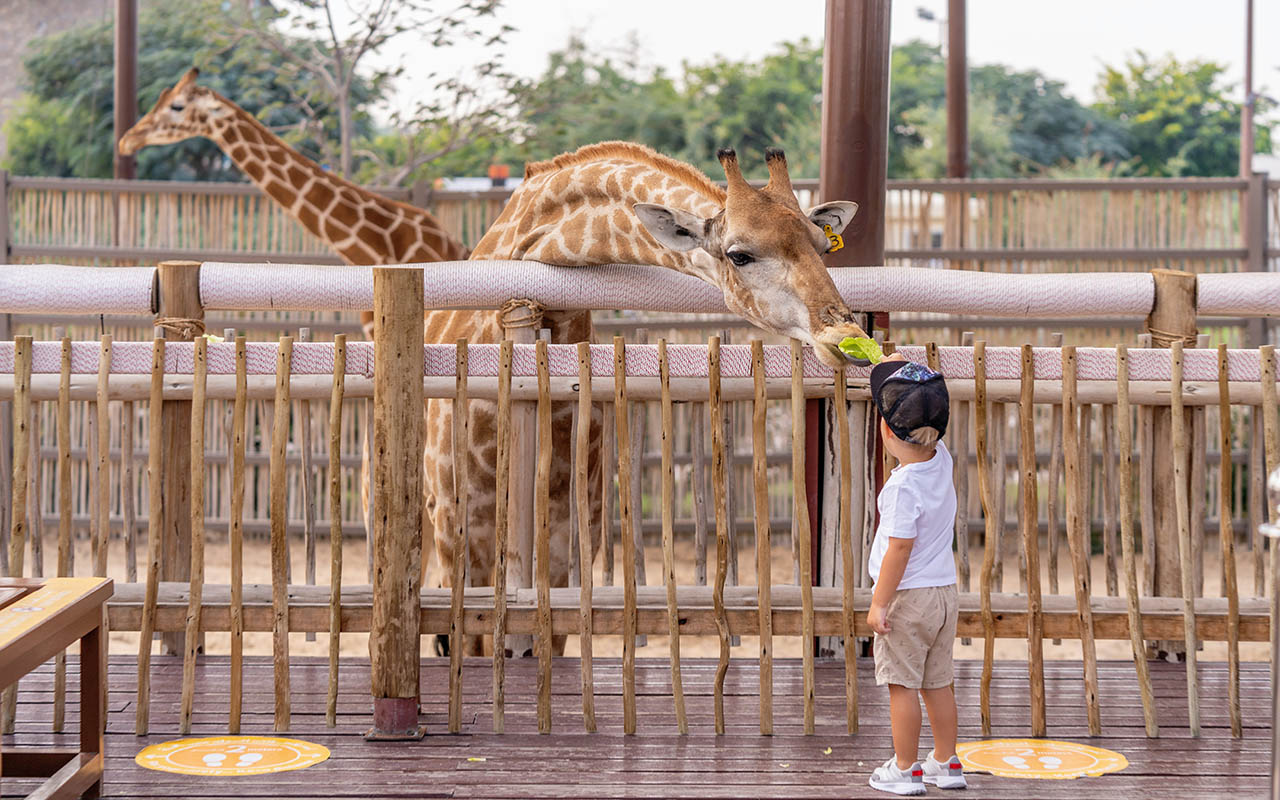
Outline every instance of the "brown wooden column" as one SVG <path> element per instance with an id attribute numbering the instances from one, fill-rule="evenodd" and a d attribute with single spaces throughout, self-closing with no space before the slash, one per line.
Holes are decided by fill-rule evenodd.
<path id="1" fill-rule="evenodd" d="M 843 233 L 844 248 L 823 257 L 828 267 L 877 266 L 884 263 L 890 51 L 890 0 L 828 0 L 826 7 L 819 195 L 821 201 L 847 200 L 859 203 L 858 212 Z M 839 572 L 838 520 L 818 513 L 826 503 L 816 496 L 809 503 L 813 540 L 821 543 L 812 550 L 820 562 L 813 571 L 821 583 L 834 582 Z M 871 436 L 862 451 L 853 453 L 855 464 L 862 463 L 863 480 L 876 480 L 875 466 L 881 463 L 878 436 Z M 853 430 L 864 430 L 865 415 L 872 409 L 868 402 L 853 402 L 848 409 L 835 409 L 835 413 L 850 413 Z M 869 335 L 875 328 L 888 332 L 888 314 L 875 314 L 873 309 L 854 309 L 867 312 L 861 323 Z M 806 472 L 811 476 L 819 473 L 823 457 L 820 446 L 806 448 Z M 811 401 L 806 415 L 810 421 L 827 418 L 813 407 L 818 401 Z M 817 430 L 818 442 L 835 438 Z M 838 563 L 821 564 L 826 553 Z M 819 481 L 810 483 L 810 492 L 816 492 Z M 834 653 L 834 644 L 822 647 Z"/>
<path id="2" fill-rule="evenodd" d="M 888 0 L 828 0 L 826 13 L 820 170 L 820 195 L 822 200 L 850 200 L 859 203 L 859 211 L 844 232 L 844 248 L 826 257 L 827 266 L 862 266 L 883 264 L 884 251 L 885 186 L 887 167 L 888 110 L 890 41 L 890 4 Z"/>
<path id="3" fill-rule="evenodd" d="M 947 178 L 964 178 L 968 176 L 968 90 L 966 0 L 949 0 L 948 5 L 946 66 Z"/>
<path id="4" fill-rule="evenodd" d="M 190 577 L 191 522 L 190 517 L 191 462 L 190 433 L 192 404 L 190 400 L 165 400 L 162 409 L 162 424 L 165 447 L 163 458 L 162 495 L 161 581 L 188 582 Z M 191 261 L 169 261 L 158 264 L 159 310 L 156 321 L 166 341 L 192 341 L 203 329 L 204 312 L 199 293 L 200 263 Z M 172 655 L 183 654 L 185 637 L 181 632 L 162 633 L 162 652 Z"/>
<path id="5" fill-rule="evenodd" d="M 421 542 L 422 508 L 423 350 L 424 276 L 420 267 L 374 268 L 374 338 L 375 342 L 372 505 L 374 560 L 372 628 L 369 641 L 374 718 L 374 728 L 365 735 L 370 739 L 417 739 L 425 732 L 418 725 L 419 697 Z"/>
<path id="6" fill-rule="evenodd" d="M 137 27 L 138 23 L 137 0 L 117 0 L 114 39 L 114 141 L 118 142 L 124 134 L 137 120 Z M 132 179 L 136 177 L 136 162 L 134 156 L 125 156 L 114 150 L 114 178 L 119 179 Z"/>
<path id="7" fill-rule="evenodd" d="M 1175 491 L 1174 450 L 1172 446 L 1172 409 L 1168 406 L 1155 406 L 1153 410 L 1154 431 L 1153 474 L 1153 499 L 1155 532 L 1154 553 L 1155 568 L 1154 592 L 1156 596 L 1181 597 L 1182 591 Z M 1196 276 L 1192 273 L 1170 270 L 1152 270 L 1155 281 L 1155 298 L 1152 310 L 1146 321 L 1146 331 L 1151 334 L 1153 347 L 1168 348 L 1174 341 L 1183 340 L 1188 347 L 1194 347 L 1196 338 Z M 1181 653 L 1186 649 L 1179 641 L 1163 641 L 1156 644 L 1156 650 L 1171 653 Z M 1192 422 L 1190 408 L 1183 411 L 1185 430 L 1190 430 Z M 1181 473 L 1189 479 L 1190 469 L 1185 467 Z"/>

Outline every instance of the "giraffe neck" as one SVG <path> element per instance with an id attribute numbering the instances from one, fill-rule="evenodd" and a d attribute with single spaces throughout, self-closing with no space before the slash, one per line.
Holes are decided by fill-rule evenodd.
<path id="1" fill-rule="evenodd" d="M 623 263 L 652 264 L 712 280 L 715 261 L 702 250 L 679 252 L 660 246 L 642 226 L 632 210 L 635 203 L 656 203 L 683 209 L 707 219 L 716 216 L 724 206 L 724 192 L 697 170 L 643 148 L 613 143 L 581 157 L 532 165 L 504 211 L 473 251 L 472 258 L 497 259 L 524 259 L 571 266 Z"/>
<path id="2" fill-rule="evenodd" d="M 208 135 L 254 183 L 314 235 L 330 246 L 348 263 L 365 265 L 465 259 L 467 249 L 448 234 L 429 212 L 373 193 L 324 169 L 295 151 L 252 115 L 227 100 L 234 113 L 215 123 Z"/>

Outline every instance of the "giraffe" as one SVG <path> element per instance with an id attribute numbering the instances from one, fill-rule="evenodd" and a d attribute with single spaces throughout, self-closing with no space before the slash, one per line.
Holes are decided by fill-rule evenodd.
<path id="1" fill-rule="evenodd" d="M 256 185 L 314 235 L 326 243 L 350 265 L 372 265 L 462 260 L 468 256 L 465 246 L 451 237 L 429 212 L 373 193 L 323 168 L 294 150 L 251 114 L 217 92 L 197 84 L 198 70 L 193 67 L 172 87 L 162 92 L 155 106 L 123 135 L 118 145 L 121 155 L 132 155 L 145 146 L 175 143 L 195 136 L 211 139 Z M 366 333 L 371 335 L 372 311 L 361 314 Z"/>
<path id="2" fill-rule="evenodd" d="M 765 154 L 771 181 L 758 190 L 744 180 L 732 149 L 718 154 L 728 181 L 726 192 L 695 168 L 633 143 L 605 142 L 526 166 L 525 179 L 472 253 L 471 259 L 531 260 L 569 267 L 622 263 L 657 265 L 693 276 L 721 288 L 727 307 L 761 328 L 810 343 L 821 360 L 832 366 L 845 362 L 837 345 L 844 337 L 865 335 L 841 298 L 820 256 L 832 246 L 823 227 L 838 236 L 853 218 L 858 204 L 845 201 L 823 203 L 804 214 L 793 194 L 783 152 L 772 148 Z M 493 573 L 496 457 L 496 405 L 473 399 L 469 419 L 472 441 L 468 495 L 468 564 L 474 584 L 481 584 Z M 428 401 L 424 464 L 425 522 L 432 528 L 441 574 L 447 582 L 456 541 L 451 439 L 452 401 L 432 400 Z M 569 572 L 569 460 L 554 459 L 550 481 L 550 568 L 552 586 L 566 586 Z M 426 328 L 427 341 L 497 342 L 504 337 L 500 316 L 497 312 L 451 311 L 432 313 Z M 573 343 L 592 339 L 590 312 L 547 312 L 543 321 L 553 343 Z M 601 415 L 599 406 L 592 417 L 589 474 L 592 520 L 600 518 L 599 438 Z M 572 402 L 552 404 L 552 452 L 570 453 Z M 582 535 L 591 536 L 593 555 L 599 548 L 598 525 L 583 526 Z M 477 653 L 477 642 L 467 642 L 468 652 Z"/>

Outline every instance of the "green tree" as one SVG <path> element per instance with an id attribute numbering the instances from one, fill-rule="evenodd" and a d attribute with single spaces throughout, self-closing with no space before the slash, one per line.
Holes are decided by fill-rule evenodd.
<path id="1" fill-rule="evenodd" d="M 1006 178 L 1017 177 L 1021 160 L 1012 145 L 1011 129 L 1014 122 L 997 111 L 995 102 L 991 97 L 978 96 L 971 98 L 969 112 L 969 164 L 971 176 L 985 178 Z M 904 120 L 920 138 L 920 146 L 907 149 L 903 154 L 904 166 L 911 177 L 936 178 L 946 176 L 947 156 L 946 137 L 947 121 L 944 107 L 922 105 L 905 113 Z"/>
<path id="2" fill-rule="evenodd" d="M 307 156 L 324 161 L 325 143 L 336 138 L 336 118 L 323 104 L 313 103 L 307 114 L 301 106 L 310 95 L 314 77 L 304 73 L 285 75 L 270 66 L 277 60 L 269 50 L 233 36 L 218 0 L 157 0 L 143 6 L 139 20 L 139 107 L 145 110 L 192 65 L 201 67 L 203 82 L 256 115 Z M 32 42 L 24 61 L 28 90 L 7 126 L 8 151 L 4 166 L 18 174 L 84 177 L 111 177 L 113 156 L 113 31 L 109 22 L 88 25 Z M 192 139 L 165 149 L 147 148 L 139 154 L 139 177 L 157 179 L 244 180 L 214 144 L 204 139 Z M 358 129 L 367 137 L 373 130 L 365 108 L 378 97 L 372 87 L 362 80 L 356 86 Z M 322 121 L 318 126 L 307 125 L 310 118 Z"/>
<path id="3" fill-rule="evenodd" d="M 907 116 L 911 115 L 918 119 L 917 108 L 941 109 L 945 102 L 945 67 L 938 47 L 919 40 L 914 40 L 892 49 L 890 71 L 888 174 L 889 178 L 905 178 L 916 177 L 907 163 L 907 152 L 922 146 L 924 142 L 923 134 Z M 941 177 L 945 172 L 926 177 Z M 945 149 L 945 131 L 942 145 Z"/>
<path id="4" fill-rule="evenodd" d="M 1105 116 L 1124 125 L 1130 138 L 1136 174 L 1154 176 L 1232 176 L 1238 172 L 1240 104 L 1227 97 L 1233 88 L 1223 82 L 1224 65 L 1198 60 L 1182 62 L 1171 56 L 1153 60 L 1140 51 L 1119 68 L 1106 67 L 1098 83 L 1099 100 L 1095 108 Z M 1271 152 L 1271 133 L 1276 123 L 1257 113 L 1256 151 Z"/>

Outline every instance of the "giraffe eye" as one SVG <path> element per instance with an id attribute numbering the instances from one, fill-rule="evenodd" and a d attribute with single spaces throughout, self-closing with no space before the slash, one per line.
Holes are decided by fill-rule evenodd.
<path id="1" fill-rule="evenodd" d="M 728 253 L 728 257 L 735 266 L 741 267 L 754 261 L 754 257 L 747 253 L 739 251 L 736 251 Z"/>
<path id="2" fill-rule="evenodd" d="M 172 111 L 176 112 L 180 112 L 184 110 L 185 106 L 179 103 L 172 103 L 169 107 Z"/>

